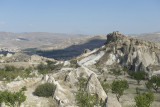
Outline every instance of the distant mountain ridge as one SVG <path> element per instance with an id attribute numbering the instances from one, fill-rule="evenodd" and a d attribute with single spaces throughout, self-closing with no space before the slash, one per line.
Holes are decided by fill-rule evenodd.
<path id="1" fill-rule="evenodd" d="M 73 34 L 67 34 L 55 33 L 39 32 L 32 32 L 20 33 L 4 32 L 0 32 L 0 47 L 18 48 L 23 49 L 28 48 L 32 48 L 39 47 L 45 45 L 49 45 L 57 43 L 61 40 L 66 40 L 64 39 L 79 37 L 85 36 L 87 35 Z"/>

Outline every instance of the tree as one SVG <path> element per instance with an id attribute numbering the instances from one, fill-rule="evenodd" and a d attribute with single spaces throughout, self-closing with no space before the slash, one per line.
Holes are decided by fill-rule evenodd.
<path id="1" fill-rule="evenodd" d="M 134 100 L 135 98 L 136 106 L 139 107 L 150 107 L 150 106 L 154 100 L 154 96 L 153 92 L 149 92 L 147 93 L 137 94 L 139 95 L 135 96 Z"/>
<path id="2" fill-rule="evenodd" d="M 157 93 L 159 86 L 160 88 L 160 77 L 156 76 L 152 76 L 151 78 L 146 84 L 147 89 L 151 90 L 149 89 L 153 88 Z"/>
<path id="3" fill-rule="evenodd" d="M 129 88 L 128 82 L 125 80 L 119 80 L 115 81 L 115 79 L 111 85 L 112 92 L 116 94 L 117 99 L 119 102 L 120 97 L 123 95 L 124 91 L 125 90 Z"/>
<path id="4" fill-rule="evenodd" d="M 152 76 L 150 81 L 151 81 L 153 85 L 152 84 L 153 89 L 157 92 L 159 87 L 160 87 L 160 77 L 156 76 Z"/>
<path id="5" fill-rule="evenodd" d="M 137 80 L 137 84 L 139 85 L 141 80 L 143 80 L 145 78 L 145 74 L 147 74 L 143 71 L 138 71 L 140 72 L 134 72 L 133 74 L 133 78 Z"/>

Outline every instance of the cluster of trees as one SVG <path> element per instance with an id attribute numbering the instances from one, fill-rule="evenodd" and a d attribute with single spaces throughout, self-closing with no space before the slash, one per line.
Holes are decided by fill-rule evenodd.
<path id="1" fill-rule="evenodd" d="M 4 104 L 12 107 L 17 107 L 15 106 L 20 107 L 22 103 L 26 100 L 26 97 L 23 91 L 25 90 L 22 89 L 17 92 L 11 92 L 7 90 L 3 91 L 0 91 L 0 105 L 1 107 L 2 103 L 6 103 Z"/>
<path id="2" fill-rule="evenodd" d="M 5 67 L 0 69 L 0 80 L 2 81 L 6 80 L 4 81 L 11 81 L 18 77 L 19 76 L 23 78 L 31 77 L 32 75 L 29 74 L 32 72 L 32 68 L 30 67 L 25 69 L 23 68 L 17 68 L 14 66 L 6 65 Z"/>
<path id="3" fill-rule="evenodd" d="M 116 79 L 117 79 L 118 76 L 124 74 L 124 76 L 127 72 L 130 76 L 130 77 L 136 80 L 138 85 L 140 85 L 141 80 L 145 80 L 148 79 L 148 81 L 147 81 L 145 85 L 148 90 L 148 92 L 143 93 L 142 94 L 137 86 L 136 90 L 137 96 L 135 96 L 134 101 L 135 99 L 136 105 L 138 107 L 151 107 L 149 106 L 153 103 L 154 99 L 154 94 L 155 93 L 151 92 L 151 89 L 155 90 L 155 92 L 157 92 L 160 86 L 160 77 L 158 76 L 152 76 L 151 79 L 149 79 L 148 78 L 148 73 L 147 73 L 143 71 L 132 72 L 127 69 L 128 68 L 124 68 L 121 70 L 119 69 L 115 70 L 117 69 L 112 69 L 110 70 L 113 75 L 115 75 Z M 116 94 L 117 99 L 119 102 L 119 99 L 123 94 L 125 90 L 129 88 L 128 82 L 125 80 L 114 80 L 111 85 L 112 92 Z"/>
<path id="4" fill-rule="evenodd" d="M 36 87 L 35 91 L 34 92 L 35 95 L 41 97 L 48 97 L 52 96 L 53 90 L 55 85 L 52 83 L 46 83 L 42 84 Z"/>
<path id="5" fill-rule="evenodd" d="M 134 71 L 130 72 L 129 71 L 128 69 L 124 67 L 121 71 L 121 69 L 112 69 L 110 70 L 111 72 L 116 78 L 117 80 L 118 76 L 119 76 L 123 74 L 125 75 L 127 72 L 131 77 L 132 78 L 134 79 L 137 80 L 137 84 L 139 85 L 141 80 L 145 80 L 148 76 L 148 73 L 144 72 L 145 71 L 141 71 L 133 72 Z"/>

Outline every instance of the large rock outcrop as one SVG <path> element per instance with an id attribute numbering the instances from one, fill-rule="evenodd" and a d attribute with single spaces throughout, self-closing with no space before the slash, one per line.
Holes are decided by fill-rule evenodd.
<path id="1" fill-rule="evenodd" d="M 134 71 L 145 70 L 145 71 L 149 70 L 149 66 L 152 65 L 158 65 L 160 62 L 160 49 L 159 45 L 156 44 L 148 41 L 129 38 L 124 35 L 123 35 L 118 32 L 114 32 L 112 33 L 107 35 L 106 48 L 110 48 L 112 54 L 115 55 L 115 56 L 117 60 L 116 60 L 121 66 L 125 66 L 129 68 Z"/>
<path id="2" fill-rule="evenodd" d="M 160 46 L 154 43 L 148 41 L 129 38 L 126 36 L 118 32 L 114 32 L 107 35 L 107 40 L 105 44 L 105 46 L 103 46 L 97 50 L 93 52 L 91 51 L 92 54 L 90 54 L 82 55 L 86 57 L 83 57 L 79 58 L 80 62 L 84 65 L 92 65 L 97 63 L 102 66 L 108 66 L 119 65 L 123 67 L 127 67 L 131 70 L 136 71 L 144 70 L 145 71 L 150 71 L 150 66 L 157 65 L 159 65 L 160 63 Z"/>

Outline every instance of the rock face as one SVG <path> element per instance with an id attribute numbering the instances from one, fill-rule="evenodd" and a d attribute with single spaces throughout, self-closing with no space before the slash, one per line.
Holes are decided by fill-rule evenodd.
<path id="1" fill-rule="evenodd" d="M 149 66 L 152 65 L 158 65 L 160 62 L 160 47 L 156 44 L 148 41 L 129 38 L 123 35 L 118 32 L 114 32 L 112 33 L 107 35 L 107 41 L 105 45 L 106 45 L 106 48 L 108 48 L 112 51 L 111 52 L 116 58 L 117 64 L 118 62 L 121 66 L 125 66 L 129 68 L 134 71 L 144 70 L 147 71 L 149 70 Z"/>
<path id="2" fill-rule="evenodd" d="M 66 76 L 65 81 L 66 81 L 74 85 L 75 84 L 78 82 L 78 78 L 80 77 L 89 78 L 89 76 L 93 73 L 96 75 L 94 72 L 83 66 L 79 67 L 76 69 L 72 71 Z"/>
<path id="3" fill-rule="evenodd" d="M 91 94 L 95 94 L 99 96 L 98 97 L 104 101 L 106 101 L 104 100 L 108 97 L 107 96 L 100 83 L 95 74 L 91 74 L 87 82 L 85 90 L 89 93 Z"/>
<path id="4" fill-rule="evenodd" d="M 70 98 L 72 93 L 69 91 L 61 87 L 59 83 L 57 83 L 53 90 L 53 98 L 57 101 L 58 105 L 63 106 L 61 107 L 65 106 L 70 105 L 72 104 Z"/>

